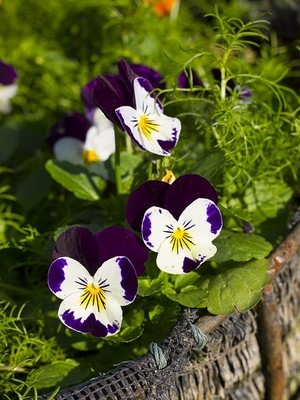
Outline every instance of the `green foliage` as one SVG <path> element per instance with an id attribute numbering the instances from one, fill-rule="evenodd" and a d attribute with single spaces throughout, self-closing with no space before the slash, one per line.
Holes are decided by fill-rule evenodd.
<path id="1" fill-rule="evenodd" d="M 268 282 L 268 263 L 265 259 L 279 238 L 294 194 L 299 194 L 299 157 L 300 147 L 299 98 L 293 77 L 297 76 L 288 48 L 278 45 L 263 15 L 251 20 L 255 7 L 252 2 L 222 0 L 217 2 L 192 0 L 181 3 L 178 17 L 159 18 L 143 0 L 38 1 L 4 0 L 0 3 L 0 36 L 1 58 L 15 66 L 19 74 L 18 94 L 13 98 L 13 113 L 0 116 L 0 257 L 0 320 L 0 392 L 6 400 L 37 398 L 40 393 L 55 393 L 58 389 L 79 383 L 111 368 L 115 364 L 145 353 L 150 343 L 161 341 L 177 320 L 182 306 L 205 309 L 214 314 L 226 314 L 249 309 L 259 301 L 262 289 Z M 88 227 L 95 232 L 109 225 L 125 225 L 125 203 L 132 190 L 148 179 L 160 179 L 171 169 L 177 177 L 187 173 L 197 173 L 207 178 L 217 187 L 225 228 L 214 244 L 219 248 L 214 258 L 195 271 L 185 275 L 171 276 L 158 271 L 153 253 L 147 264 L 145 274 L 139 278 L 139 288 L 137 300 L 125 310 L 122 329 L 117 335 L 101 340 L 66 329 L 57 319 L 58 302 L 47 288 L 46 280 L 54 241 L 66 227 L 77 225 Z M 85 112 L 79 93 L 84 84 L 101 73 L 115 73 L 117 60 L 122 59 L 154 67 L 164 75 L 167 87 L 163 92 L 166 114 L 179 117 L 182 123 L 181 139 L 169 158 L 155 157 L 139 150 L 120 133 L 120 191 L 116 188 L 115 157 L 111 156 L 102 166 L 101 177 L 85 167 L 56 161 L 46 139 L 50 129 L 66 111 Z M 182 70 L 187 75 L 191 88 L 177 88 L 177 77 Z M 248 88 L 252 93 L 251 101 L 244 101 L 241 88 Z M 198 74 L 204 86 L 193 85 L 192 70 Z M 245 223 L 250 223 L 255 232 L 246 234 L 242 231 Z M 215 79 L 211 68 L 220 69 L 220 79 Z M 265 240 L 272 237 L 272 244 Z"/>

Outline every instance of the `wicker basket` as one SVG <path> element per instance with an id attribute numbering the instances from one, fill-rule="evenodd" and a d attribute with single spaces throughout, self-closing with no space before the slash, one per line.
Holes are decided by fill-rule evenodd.
<path id="1" fill-rule="evenodd" d="M 153 351 L 138 359 L 121 364 L 115 369 L 76 387 L 63 390 L 53 397 L 57 400 L 136 399 L 194 400 L 199 399 L 207 400 L 214 399 L 256 400 L 263 399 L 273 400 L 292 399 L 300 399 L 300 227 L 299 223 L 286 239 L 270 257 L 270 267 L 271 281 L 264 291 L 262 299 L 256 308 L 243 313 L 238 313 L 228 316 L 210 316 L 197 318 L 197 310 L 187 309 L 171 333 L 160 346 L 154 346 Z M 200 338 L 195 335 L 195 325 L 208 337 L 205 353 L 198 352 Z"/>

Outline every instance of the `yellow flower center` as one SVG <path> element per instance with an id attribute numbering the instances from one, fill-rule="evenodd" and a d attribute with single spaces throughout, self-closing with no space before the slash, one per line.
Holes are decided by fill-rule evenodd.
<path id="1" fill-rule="evenodd" d="M 176 228 L 171 235 L 170 243 L 172 247 L 172 251 L 176 252 L 178 254 L 180 249 L 185 250 L 191 250 L 191 249 L 194 244 L 191 236 L 187 231 L 186 229 L 179 227 Z"/>
<path id="2" fill-rule="evenodd" d="M 106 308 L 106 298 L 105 293 L 103 289 L 98 287 L 95 287 L 94 284 L 89 284 L 84 288 L 83 293 L 80 297 L 80 304 L 85 307 L 85 309 L 92 306 L 96 306 L 98 310 L 98 311 L 102 310 Z"/>
<path id="3" fill-rule="evenodd" d="M 145 136 L 148 140 L 151 138 L 151 134 L 158 131 L 158 125 L 145 114 L 141 115 L 137 123 L 137 125 L 139 132 Z"/>
<path id="4" fill-rule="evenodd" d="M 94 150 L 84 150 L 84 151 L 82 155 L 83 160 L 86 165 L 89 165 L 96 162 L 100 161 L 99 157 L 98 156 Z"/>

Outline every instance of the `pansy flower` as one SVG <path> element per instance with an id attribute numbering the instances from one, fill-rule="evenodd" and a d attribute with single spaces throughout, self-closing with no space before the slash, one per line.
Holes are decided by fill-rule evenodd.
<path id="1" fill-rule="evenodd" d="M 10 99 L 16 94 L 17 90 L 17 85 L 18 75 L 16 71 L 13 66 L 0 60 L 0 113 L 6 114 L 10 112 L 11 108 Z"/>
<path id="2" fill-rule="evenodd" d="M 78 332 L 89 333 L 97 337 L 105 337 L 117 333 L 120 329 L 122 322 L 122 307 L 133 302 L 137 293 L 137 276 L 144 272 L 144 265 L 148 257 L 148 252 L 140 239 L 133 233 L 127 229 L 115 227 L 109 227 L 95 234 L 82 227 L 71 227 L 58 237 L 53 253 L 54 260 L 50 266 L 48 274 L 48 285 L 51 291 L 59 298 L 63 300 L 59 308 L 58 314 L 61 321 L 68 327 Z"/>
<path id="3" fill-rule="evenodd" d="M 178 141 L 181 128 L 181 124 L 178 119 L 166 116 L 163 112 L 163 107 L 159 99 L 155 99 L 153 92 L 154 88 L 149 80 L 141 76 L 137 76 L 129 64 L 124 61 L 118 62 L 119 74 L 113 75 L 99 76 L 94 87 L 94 101 L 103 112 L 110 120 L 118 125 L 122 130 L 127 132 L 137 146 L 143 150 L 156 154 L 166 156 L 170 155 L 170 151 L 175 147 Z"/>
<path id="4" fill-rule="evenodd" d="M 126 209 L 126 216 L 129 224 L 137 231 L 141 231 L 143 240 L 147 247 L 158 254 L 156 261 L 158 268 L 166 272 L 173 274 L 187 273 L 196 269 L 205 261 L 213 256 L 217 250 L 212 242 L 220 233 L 222 226 L 222 218 L 219 208 L 217 207 L 218 197 L 214 187 L 204 178 L 195 174 L 189 174 L 178 178 L 171 185 L 161 181 L 147 181 L 134 191 L 129 198 Z"/>
<path id="5" fill-rule="evenodd" d="M 114 130 L 112 125 L 98 109 L 97 118 L 97 123 L 93 125 L 82 115 L 76 112 L 66 114 L 52 129 L 49 137 L 48 142 L 53 148 L 56 159 L 60 161 L 67 161 L 73 164 L 87 166 L 91 171 L 102 175 L 103 173 L 101 162 L 106 161 L 115 150 Z"/>

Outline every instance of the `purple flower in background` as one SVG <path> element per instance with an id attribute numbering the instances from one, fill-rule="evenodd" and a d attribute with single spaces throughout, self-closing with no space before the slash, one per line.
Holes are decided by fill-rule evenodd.
<path id="1" fill-rule="evenodd" d="M 211 243 L 220 233 L 222 226 L 222 218 L 219 208 L 217 207 L 218 197 L 214 187 L 204 178 L 195 174 L 188 174 L 177 179 L 170 185 L 161 181 L 149 181 L 144 183 L 132 193 L 128 200 L 126 211 L 126 216 L 129 224 L 136 230 L 141 231 L 143 240 L 146 246 L 153 251 L 158 253 L 156 261 L 158 268 L 166 272 L 173 274 L 187 273 L 197 268 L 205 261 L 213 256 L 218 249 Z"/>
<path id="2" fill-rule="evenodd" d="M 137 293 L 137 276 L 144 272 L 144 265 L 148 257 L 147 250 L 139 238 L 133 233 L 123 228 L 109 227 L 98 233 L 94 234 L 84 227 L 73 227 L 68 229 L 58 237 L 53 253 L 54 260 L 50 266 L 48 274 L 48 285 L 51 291 L 59 298 L 63 300 L 59 308 L 58 314 L 61 321 L 68 327 L 78 332 L 89 333 L 97 337 L 105 337 L 117 333 L 120 329 L 122 322 L 122 307 L 133 302 Z"/>
<path id="3" fill-rule="evenodd" d="M 101 175 L 103 174 L 101 162 L 106 161 L 115 150 L 114 130 L 112 125 L 98 109 L 99 113 L 96 114 L 97 120 L 94 125 L 91 125 L 87 118 L 81 114 L 76 112 L 66 114 L 52 129 L 49 137 L 48 142 L 53 148 L 56 159 L 60 161 L 67 161 L 76 165 L 83 165 L 89 168 L 91 171 Z"/>
<path id="4" fill-rule="evenodd" d="M 181 128 L 181 122 L 176 118 L 169 117 L 163 114 L 163 107 L 159 99 L 155 99 L 153 91 L 154 87 L 150 79 L 157 85 L 160 81 L 159 76 L 147 67 L 139 65 L 131 66 L 123 60 L 118 63 L 119 70 L 119 74 L 113 75 L 99 76 L 94 86 L 94 101 L 104 114 L 122 130 L 127 132 L 137 146 L 144 150 L 155 154 L 167 156 L 170 155 L 170 151 L 175 147 L 178 141 Z M 135 71 L 147 75 L 147 78 L 137 75 Z"/>
<path id="5" fill-rule="evenodd" d="M 188 74 L 184 72 L 181 72 L 178 77 L 177 84 L 179 88 L 188 89 L 188 88 L 197 86 L 204 87 L 204 85 L 202 81 L 198 75 L 194 70 L 189 70 L 190 73 Z"/>
<path id="6" fill-rule="evenodd" d="M 10 99 L 16 95 L 17 89 L 17 85 L 18 75 L 16 71 L 13 66 L 0 60 L 0 113 L 7 114 L 11 112 L 11 108 Z"/>

